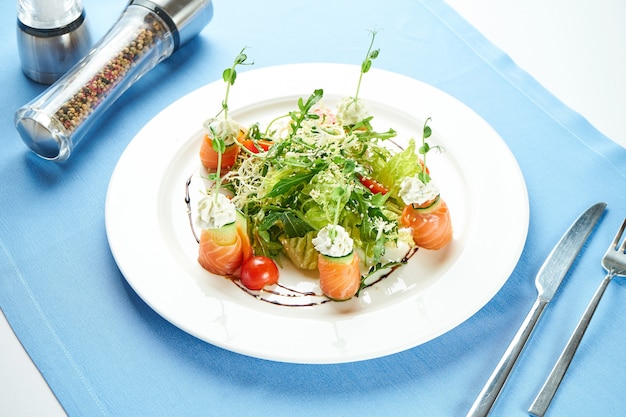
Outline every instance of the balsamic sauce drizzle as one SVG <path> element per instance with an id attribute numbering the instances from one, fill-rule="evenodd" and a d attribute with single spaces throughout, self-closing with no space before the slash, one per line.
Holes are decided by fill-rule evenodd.
<path id="1" fill-rule="evenodd" d="M 184 200 L 186 204 L 187 210 L 187 214 L 190 228 L 195 239 L 198 244 L 200 240 L 196 233 L 193 223 L 191 203 L 191 200 L 189 191 L 192 179 L 195 176 L 192 173 L 186 181 L 185 192 L 185 198 Z"/>
<path id="2" fill-rule="evenodd" d="M 266 289 L 266 288 L 257 291 L 248 289 L 235 277 L 228 277 L 239 289 L 261 301 L 280 306 L 295 307 L 310 307 L 324 304 L 333 300 L 324 295 L 309 291 L 299 291 L 285 286 L 279 283 L 274 285 L 275 289 Z M 293 303 L 281 302 L 279 299 L 270 297 L 264 297 L 262 293 L 265 293 L 276 296 L 294 299 L 301 298 L 318 298 L 320 299 L 301 303 Z M 285 290 L 286 292 L 277 291 L 276 288 Z"/>

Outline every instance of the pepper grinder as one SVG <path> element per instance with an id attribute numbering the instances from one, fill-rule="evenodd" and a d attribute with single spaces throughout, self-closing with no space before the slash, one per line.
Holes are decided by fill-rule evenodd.
<path id="1" fill-rule="evenodd" d="M 18 109 L 15 115 L 15 125 L 22 139 L 36 154 L 45 159 L 61 162 L 67 160 L 75 147 L 84 137 L 87 132 L 111 105 L 142 76 L 198 34 L 212 18 L 213 8 L 211 0 L 131 0 L 113 26 L 77 64 L 39 96 L 29 103 Z"/>
<path id="2" fill-rule="evenodd" d="M 82 0 L 17 0 L 17 44 L 23 71 L 28 77 L 37 82 L 45 84 L 51 84 L 59 78 L 87 53 L 92 44 L 91 36 L 85 16 Z"/>

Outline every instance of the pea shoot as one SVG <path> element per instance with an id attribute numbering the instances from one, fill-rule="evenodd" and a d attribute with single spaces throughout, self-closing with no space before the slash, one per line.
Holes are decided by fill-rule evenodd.
<path id="1" fill-rule="evenodd" d="M 228 102 L 230 87 L 234 84 L 237 77 L 236 67 L 239 65 L 253 65 L 255 62 L 247 62 L 248 58 L 246 54 L 244 53 L 247 48 L 248 47 L 244 47 L 236 57 L 231 67 L 224 70 L 222 74 L 222 78 L 227 85 L 226 90 L 225 97 L 222 103 L 222 109 L 224 113 L 224 118 L 227 119 L 228 117 Z"/>
<path id="2" fill-rule="evenodd" d="M 372 61 L 377 58 L 381 50 L 379 49 L 372 50 L 374 43 L 375 38 L 378 31 L 374 30 L 370 31 L 371 35 L 371 40 L 366 56 L 361 65 L 361 69 L 356 91 L 354 98 L 355 103 L 357 101 L 363 77 L 363 75 L 369 71 L 372 65 Z"/>
<path id="3" fill-rule="evenodd" d="M 432 134 L 432 130 L 428 124 L 431 120 L 430 116 L 426 120 L 423 126 L 422 137 L 422 144 L 418 151 L 422 156 L 422 171 L 418 174 L 418 178 L 426 185 L 430 180 L 430 176 L 427 171 L 426 157 L 427 153 L 434 149 L 441 151 L 444 149 L 439 145 L 431 147 L 427 140 Z"/>
<path id="4" fill-rule="evenodd" d="M 216 172 L 208 177 L 215 182 L 215 198 L 217 202 L 219 190 L 221 185 L 221 179 L 222 157 L 227 148 L 226 139 L 230 136 L 234 136 L 235 141 L 239 131 L 232 132 L 228 123 L 228 103 L 230 88 L 234 84 L 237 77 L 236 67 L 240 65 L 253 65 L 255 62 L 248 62 L 248 57 L 244 52 L 248 48 L 244 47 L 235 58 L 231 67 L 225 69 L 222 74 L 222 78 L 226 84 L 225 98 L 222 102 L 222 108 L 217 114 L 215 119 L 208 121 L 204 124 L 211 134 L 211 145 L 213 149 L 217 154 L 218 159 Z M 222 112 L 223 114 L 223 126 L 218 130 L 215 128 L 214 123 Z"/>

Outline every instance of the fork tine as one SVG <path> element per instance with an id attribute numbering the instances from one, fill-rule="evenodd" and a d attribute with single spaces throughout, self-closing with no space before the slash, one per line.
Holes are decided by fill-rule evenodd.
<path id="1" fill-rule="evenodd" d="M 621 252 L 626 253 L 626 239 L 624 239 L 624 241 L 621 246 L 619 250 Z M 626 219 L 625 219 L 620 229 L 620 236 L 626 228 Z"/>
<path id="2" fill-rule="evenodd" d="M 617 250 L 619 241 L 623 233 L 626 228 L 626 219 L 625 219 L 615 237 L 612 246 L 615 250 Z M 626 238 L 623 243 L 619 249 L 622 253 L 626 251 Z"/>

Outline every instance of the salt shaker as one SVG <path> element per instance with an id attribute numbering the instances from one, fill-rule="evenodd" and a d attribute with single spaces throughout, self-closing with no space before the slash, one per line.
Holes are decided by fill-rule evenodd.
<path id="1" fill-rule="evenodd" d="M 68 159 L 72 152 L 100 116 L 138 79 L 199 33 L 212 18 L 213 8 L 211 0 L 131 0 L 117 21 L 102 39 L 74 67 L 39 96 L 18 110 L 15 115 L 15 125 L 23 141 L 40 157 L 60 162 Z"/>
<path id="2" fill-rule="evenodd" d="M 23 72 L 34 81 L 45 84 L 51 84 L 59 78 L 89 51 L 92 45 L 92 40 L 85 13 L 81 0 L 17 0 L 17 45 Z"/>

